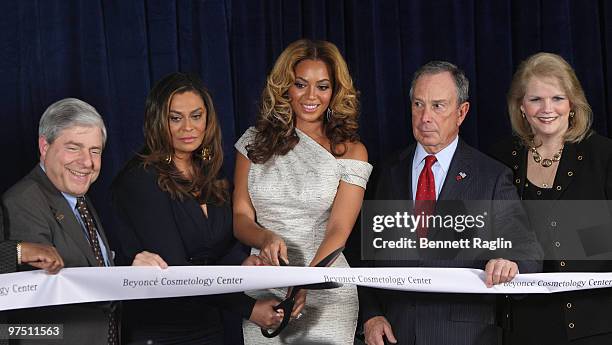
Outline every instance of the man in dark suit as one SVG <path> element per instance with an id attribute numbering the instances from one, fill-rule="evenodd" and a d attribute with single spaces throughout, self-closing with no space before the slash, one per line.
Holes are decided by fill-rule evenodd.
<path id="1" fill-rule="evenodd" d="M 463 72 L 454 65 L 447 62 L 433 61 L 423 66 L 415 73 L 410 91 L 413 133 L 417 143 L 393 157 L 381 167 L 375 188 L 375 198 L 381 200 L 493 200 L 518 200 L 517 195 L 511 181 L 511 172 L 505 167 L 469 146 L 458 137 L 459 129 L 469 110 L 468 95 L 468 81 Z M 371 289 L 360 289 L 360 307 L 363 317 L 366 343 L 370 345 L 383 345 L 385 336 L 390 343 L 411 344 L 497 344 L 497 334 L 495 322 L 495 297 L 465 294 L 443 294 L 413 293 Z M 520 271 L 524 273 L 536 271 L 540 266 L 534 261 L 517 262 L 499 258 L 486 261 L 474 259 L 461 261 L 425 259 L 415 262 L 374 262 L 379 266 L 398 266 L 413 265 L 427 267 L 467 267 L 485 269 L 486 274 L 485 285 L 490 286 L 509 281 Z M 495 215 L 494 224 L 507 227 L 508 235 L 524 245 L 523 251 L 539 259 L 540 251 L 532 234 L 528 233 L 522 220 L 513 218 L 525 216 L 518 204 L 513 210 L 506 209 Z"/>
<path id="2" fill-rule="evenodd" d="M 2 201 L 6 219 L 5 223 L 11 240 L 30 242 L 54 246 L 62 257 L 66 267 L 113 266 L 113 257 L 99 218 L 86 194 L 90 186 L 98 177 L 101 164 L 101 156 L 106 138 L 106 130 L 102 118 L 92 106 L 80 100 L 68 98 L 58 101 L 47 108 L 39 123 L 39 141 L 40 161 L 30 173 L 3 195 Z M 36 323 L 63 324 L 64 330 L 63 339 L 56 342 L 63 344 L 117 344 L 116 303 L 104 302 L 18 310 L 12 317 L 14 323 Z M 38 344 L 37 340 L 22 340 L 21 344 Z M 45 343 L 54 343 L 50 339 Z"/>

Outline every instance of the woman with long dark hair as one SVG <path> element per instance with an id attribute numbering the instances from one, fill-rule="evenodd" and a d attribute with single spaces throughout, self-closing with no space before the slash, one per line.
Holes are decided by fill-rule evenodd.
<path id="1" fill-rule="evenodd" d="M 224 258 L 235 242 L 232 233 L 232 215 L 227 181 L 219 176 L 223 160 L 220 129 L 211 97 L 197 77 L 189 74 L 174 73 L 160 79 L 147 97 L 144 124 L 145 145 L 140 154 L 136 155 L 115 179 L 112 186 L 113 204 L 121 224 L 113 236 L 119 240 L 120 256 L 129 261 L 143 250 L 148 253 L 140 264 L 157 266 L 178 265 L 182 266 L 226 264 Z M 280 316 L 272 310 L 275 300 L 257 301 L 243 294 L 172 298 L 136 301 L 125 301 L 124 306 L 124 339 L 127 343 L 182 344 L 223 344 L 223 330 L 219 309 L 229 309 L 264 327 L 272 327 L 280 322 Z"/>

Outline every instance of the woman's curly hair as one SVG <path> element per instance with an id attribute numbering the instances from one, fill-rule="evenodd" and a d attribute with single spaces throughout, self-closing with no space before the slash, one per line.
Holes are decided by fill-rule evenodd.
<path id="1" fill-rule="evenodd" d="M 159 174 L 157 182 L 162 190 L 169 193 L 173 199 L 183 200 L 187 197 L 196 197 L 200 203 L 226 204 L 229 200 L 229 183 L 224 179 L 219 179 L 219 173 L 223 163 L 223 155 L 221 133 L 217 117 L 210 94 L 204 87 L 201 81 L 196 75 L 176 72 L 168 75 L 157 82 L 150 92 L 146 100 L 144 123 L 144 133 L 145 143 L 139 158 L 145 166 L 152 166 Z M 185 178 L 169 158 L 173 156 L 174 152 L 169 126 L 169 108 L 173 95 L 192 92 L 201 97 L 206 109 L 206 126 L 202 144 L 192 153 L 193 178 L 190 180 Z M 208 148 L 212 155 L 209 160 L 203 159 L 201 153 L 203 148 Z"/>
<path id="2" fill-rule="evenodd" d="M 358 94 L 354 87 L 346 62 L 335 45 L 329 42 L 301 39 L 290 44 L 281 54 L 276 61 L 267 79 L 261 98 L 260 109 L 256 122 L 256 134 L 253 142 L 247 145 L 248 157 L 253 163 L 265 163 L 274 155 L 284 155 L 292 149 L 298 143 L 299 139 L 295 131 L 295 117 L 290 102 L 288 91 L 295 81 L 295 67 L 304 60 L 319 60 L 325 63 L 330 74 L 333 92 L 329 107 L 333 114 L 328 121 L 325 111 L 323 116 L 324 132 L 331 143 L 331 152 L 336 156 L 342 156 L 347 151 L 346 142 L 353 142 L 359 140 L 357 119 L 359 111 Z"/>

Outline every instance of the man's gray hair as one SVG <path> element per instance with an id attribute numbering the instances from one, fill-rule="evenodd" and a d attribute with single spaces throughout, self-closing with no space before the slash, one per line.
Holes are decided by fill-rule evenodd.
<path id="1" fill-rule="evenodd" d="M 416 82 L 422 75 L 433 75 L 446 72 L 449 72 L 454 79 L 457 91 L 458 106 L 459 105 L 467 101 L 469 97 L 469 81 L 462 70 L 452 63 L 444 61 L 431 61 L 418 69 L 414 74 L 412 81 L 409 95 L 412 102 L 413 98 L 413 93 Z"/>
<path id="2" fill-rule="evenodd" d="M 74 126 L 89 127 L 99 127 L 102 133 L 103 146 L 105 145 L 107 134 L 105 126 L 102 118 L 94 107 L 85 102 L 75 98 L 66 98 L 52 104 L 46 109 L 41 118 L 39 124 L 39 136 L 44 136 L 49 143 L 53 143 L 63 130 Z"/>

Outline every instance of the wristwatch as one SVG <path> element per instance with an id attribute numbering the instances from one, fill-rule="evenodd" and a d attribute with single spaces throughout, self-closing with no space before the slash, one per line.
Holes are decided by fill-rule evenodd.
<path id="1" fill-rule="evenodd" d="M 17 260 L 17 265 L 21 265 L 22 263 L 22 246 L 20 242 L 16 244 Z"/>

